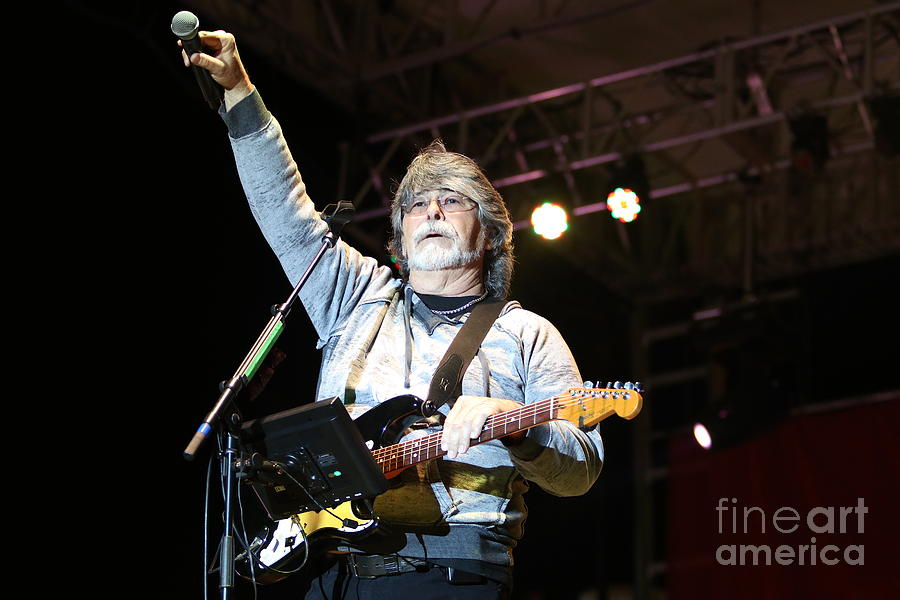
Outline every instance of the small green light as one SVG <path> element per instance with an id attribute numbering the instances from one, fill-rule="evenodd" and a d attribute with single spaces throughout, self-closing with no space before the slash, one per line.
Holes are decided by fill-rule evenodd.
<path id="1" fill-rule="evenodd" d="M 338 477 L 340 477 L 342 474 L 342 472 L 338 470 L 337 470 L 333 472 L 333 476 Z"/>

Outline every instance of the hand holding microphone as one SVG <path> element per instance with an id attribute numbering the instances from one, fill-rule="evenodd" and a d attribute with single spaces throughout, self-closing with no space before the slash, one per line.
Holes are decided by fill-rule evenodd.
<path id="1" fill-rule="evenodd" d="M 241 62 L 234 36 L 223 31 L 209 32 L 199 31 L 199 22 L 196 16 L 187 11 L 181 11 L 174 16 L 172 23 L 172 32 L 180 38 L 179 44 L 183 49 L 182 53 L 186 66 L 190 66 L 194 72 L 204 97 L 212 109 L 217 110 L 224 97 L 226 110 L 251 93 L 254 89 Z"/>

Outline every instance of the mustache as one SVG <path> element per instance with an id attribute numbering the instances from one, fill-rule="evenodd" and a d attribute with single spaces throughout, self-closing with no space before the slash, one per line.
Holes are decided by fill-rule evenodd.
<path id="1" fill-rule="evenodd" d="M 448 224 L 441 221 L 432 221 L 424 224 L 417 229 L 413 234 L 413 243 L 418 243 L 429 235 L 436 233 L 444 236 L 452 240 L 457 240 L 457 235 L 454 229 Z"/>

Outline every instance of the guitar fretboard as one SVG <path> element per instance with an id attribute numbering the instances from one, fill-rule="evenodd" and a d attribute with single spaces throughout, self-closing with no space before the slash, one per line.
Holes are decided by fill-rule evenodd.
<path id="1" fill-rule="evenodd" d="M 617 392 L 614 398 L 599 397 L 595 395 L 582 395 L 576 396 L 569 393 L 556 396 L 509 411 L 488 417 L 478 438 L 472 440 L 470 444 L 472 446 L 519 432 L 555 419 L 565 418 L 573 422 L 575 418 L 559 416 L 561 409 L 568 409 L 590 403 L 594 406 L 594 412 L 605 416 L 614 412 L 613 403 L 620 398 Z M 441 433 L 437 432 L 373 451 L 374 458 L 385 473 L 392 473 L 416 464 L 444 456 L 447 452 L 441 449 Z M 594 404 L 599 402 L 599 407 Z"/>

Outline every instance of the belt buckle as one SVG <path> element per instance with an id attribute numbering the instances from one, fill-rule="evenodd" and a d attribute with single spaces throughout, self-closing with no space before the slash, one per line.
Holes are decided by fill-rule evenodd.
<path id="1" fill-rule="evenodd" d="M 352 575 L 362 579 L 373 579 L 381 576 L 390 575 L 396 575 L 400 573 L 398 557 L 394 556 L 369 555 L 350 553 L 348 556 L 348 561 Z"/>

